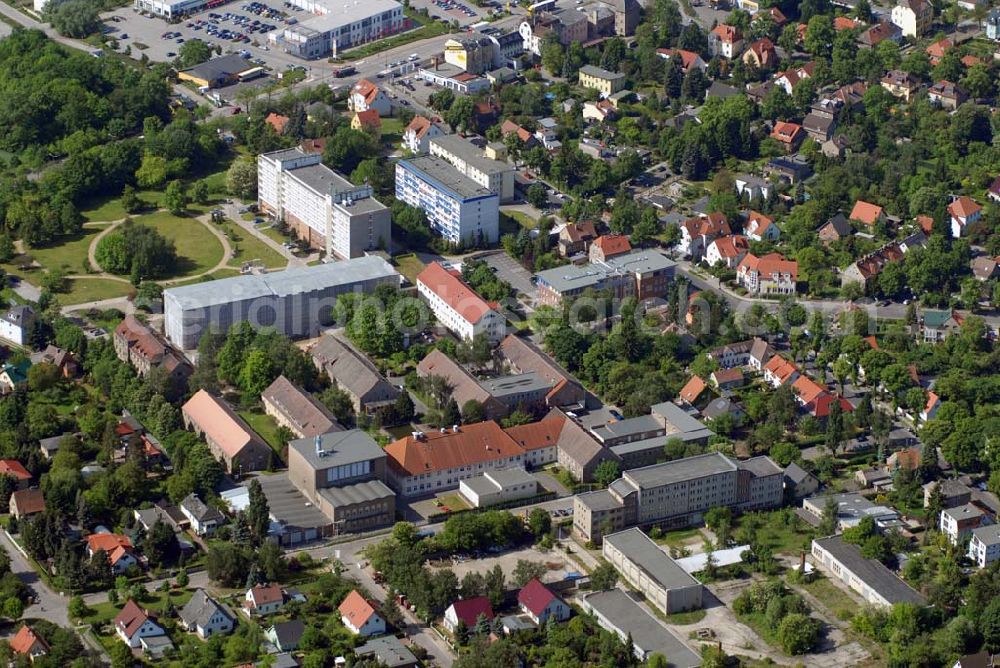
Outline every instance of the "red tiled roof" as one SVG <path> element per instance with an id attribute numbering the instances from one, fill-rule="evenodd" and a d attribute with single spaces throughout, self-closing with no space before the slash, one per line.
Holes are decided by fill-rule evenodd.
<path id="1" fill-rule="evenodd" d="M 972 67 L 983 62 L 980 58 L 972 55 L 966 55 L 961 58 L 962 64 L 967 67 Z"/>
<path id="2" fill-rule="evenodd" d="M 787 17 L 776 7 L 770 7 L 767 12 L 776 26 L 780 27 L 787 22 Z"/>
<path id="3" fill-rule="evenodd" d="M 255 607 L 283 601 L 284 594 L 280 586 L 276 584 L 266 585 L 257 584 L 250 589 L 251 599 L 244 601 L 244 607 Z"/>
<path id="4" fill-rule="evenodd" d="M 700 58 L 699 53 L 681 49 L 658 48 L 656 53 L 668 59 L 676 56 L 680 56 L 682 71 L 687 72 Z"/>
<path id="5" fill-rule="evenodd" d="M 504 430 L 517 444 L 527 451 L 556 446 L 567 417 L 558 411 L 552 411 L 539 421 L 513 427 Z"/>
<path id="6" fill-rule="evenodd" d="M 166 347 L 155 335 L 151 329 L 132 315 L 127 315 L 115 330 L 116 337 L 123 338 L 127 341 L 129 347 L 138 349 L 144 357 L 154 363 L 166 353 Z"/>
<path id="7" fill-rule="evenodd" d="M 792 388 L 799 398 L 804 404 L 808 404 L 814 401 L 822 393 L 827 391 L 826 388 L 820 385 L 807 376 L 802 375 L 792 384 Z"/>
<path id="8" fill-rule="evenodd" d="M 843 413 L 849 413 L 853 411 L 853 406 L 844 398 L 839 395 L 828 392 L 824 392 L 818 396 L 815 400 L 806 405 L 806 408 L 813 417 L 822 418 L 828 417 L 835 402 L 839 403 Z"/>
<path id="9" fill-rule="evenodd" d="M 883 208 L 879 206 L 861 200 L 857 200 L 850 214 L 849 219 L 869 225 L 874 225 L 884 213 Z"/>
<path id="10" fill-rule="evenodd" d="M 713 372 L 711 376 L 719 386 L 734 382 L 741 381 L 744 379 L 744 373 L 740 368 L 736 367 L 737 368 L 725 369 L 720 369 Z"/>
<path id="11" fill-rule="evenodd" d="M 259 438 L 241 418 L 222 400 L 201 389 L 188 401 L 182 406 L 182 412 L 205 433 L 206 437 L 230 457 L 234 457 L 252 442 Z"/>
<path id="12" fill-rule="evenodd" d="M 569 238 L 573 243 L 595 238 L 597 235 L 593 221 L 584 221 L 576 223 L 569 223 L 565 225 L 564 230 Z"/>
<path id="13" fill-rule="evenodd" d="M 680 391 L 680 397 L 689 404 L 693 404 L 701 394 L 706 389 L 707 385 L 703 379 L 697 375 L 693 375 Z"/>
<path id="14" fill-rule="evenodd" d="M 713 241 L 720 256 L 724 258 L 736 258 L 748 251 L 749 247 L 747 238 L 742 235 L 731 235 L 722 237 Z"/>
<path id="15" fill-rule="evenodd" d="M 361 95 L 365 100 L 369 104 L 375 100 L 380 90 L 377 85 L 366 79 L 361 79 L 353 86 L 353 92 Z"/>
<path id="16" fill-rule="evenodd" d="M 113 621 L 115 627 L 121 629 L 124 634 L 127 638 L 132 638 L 134 635 L 150 617 L 149 613 L 138 605 L 134 600 L 129 599 L 125 605 Z"/>
<path id="17" fill-rule="evenodd" d="M 32 478 L 31 474 L 19 461 L 11 459 L 2 459 L 0 462 L 0 475 L 8 475 L 14 477 L 19 481 L 26 481 Z"/>
<path id="18" fill-rule="evenodd" d="M 471 627 L 475 625 L 480 615 L 484 615 L 488 620 L 493 620 L 494 614 L 489 599 L 483 595 L 478 597 L 455 601 L 452 605 L 458 620 L 463 622 L 467 627 Z"/>
<path id="19" fill-rule="evenodd" d="M 611 257 L 630 252 L 632 249 L 628 237 L 620 234 L 607 234 L 599 237 L 592 243 L 604 252 L 605 257 Z"/>
<path id="20" fill-rule="evenodd" d="M 748 273 L 755 272 L 767 276 L 771 276 L 777 274 L 790 274 L 792 280 L 797 280 L 797 261 L 786 260 L 780 253 L 772 253 L 759 257 L 752 254 L 748 253 L 743 259 L 737 269 Z"/>
<path id="21" fill-rule="evenodd" d="M 748 50 L 754 53 L 761 64 L 765 66 L 773 62 L 776 58 L 776 51 L 773 42 L 768 38 L 764 37 L 751 43 L 748 47 Z"/>
<path id="22" fill-rule="evenodd" d="M 88 548 L 92 553 L 101 549 L 110 554 L 116 547 L 123 547 L 132 548 L 131 540 L 127 536 L 119 534 L 100 533 L 98 534 L 91 534 L 86 537 Z"/>
<path id="23" fill-rule="evenodd" d="M 377 127 L 381 127 L 381 120 L 377 110 L 371 108 L 363 111 L 355 112 L 359 122 L 362 126 Z"/>
<path id="24" fill-rule="evenodd" d="M 844 16 L 839 16 L 834 19 L 833 26 L 836 31 L 851 30 L 858 27 L 860 24 L 856 21 Z"/>
<path id="25" fill-rule="evenodd" d="M 764 367 L 764 370 L 770 372 L 783 384 L 793 375 L 798 371 L 797 367 L 791 362 L 779 355 L 774 355 Z"/>
<path id="26" fill-rule="evenodd" d="M 10 642 L 11 649 L 16 653 L 28 655 L 36 645 L 39 645 L 43 651 L 48 651 L 48 645 L 41 637 L 36 634 L 30 626 L 24 624 Z"/>
<path id="27" fill-rule="evenodd" d="M 423 284 L 468 322 L 472 324 L 478 323 L 489 312 L 496 309 L 496 305 L 485 301 L 467 284 L 463 281 L 459 272 L 447 269 L 437 261 L 428 265 L 417 275 L 417 282 Z"/>
<path id="28" fill-rule="evenodd" d="M 943 57 L 948 50 L 952 48 L 953 44 L 949 39 L 943 39 L 932 44 L 926 48 L 926 52 L 932 59 Z"/>
<path id="29" fill-rule="evenodd" d="M 775 124 L 774 128 L 770 136 L 781 143 L 790 144 L 794 142 L 802 131 L 801 126 L 795 123 L 778 121 Z"/>
<path id="30" fill-rule="evenodd" d="M 916 215 L 915 220 L 925 234 L 931 234 L 934 222 L 932 217 L 925 215 Z"/>
<path id="31" fill-rule="evenodd" d="M 505 137 L 512 132 L 515 132 L 522 142 L 528 142 L 533 136 L 530 132 L 514 122 L 506 119 L 501 125 L 501 135 Z"/>
<path id="32" fill-rule="evenodd" d="M 710 32 L 720 38 L 721 41 L 728 43 L 732 43 L 741 39 L 741 33 L 737 27 L 725 24 L 719 24 Z"/>
<path id="33" fill-rule="evenodd" d="M 928 391 L 927 396 L 927 401 L 925 405 L 925 413 L 930 411 L 941 401 L 938 395 L 932 391 Z"/>
<path id="34" fill-rule="evenodd" d="M 708 214 L 686 220 L 682 225 L 688 232 L 690 237 L 704 236 L 713 238 L 731 234 L 731 229 L 725 216 L 720 212 L 713 212 Z"/>
<path id="35" fill-rule="evenodd" d="M 967 196 L 961 196 L 954 201 L 948 206 L 948 210 L 951 215 L 957 218 L 967 218 L 980 211 L 983 207 Z"/>
<path id="36" fill-rule="evenodd" d="M 751 211 L 748 218 L 746 229 L 748 235 L 761 235 L 774 223 L 773 219 L 765 215 L 755 211 Z"/>
<path id="37" fill-rule="evenodd" d="M 375 613 L 375 608 L 363 597 L 356 590 L 352 590 L 345 598 L 338 609 L 342 617 L 344 617 L 356 628 L 361 629 Z"/>
<path id="38" fill-rule="evenodd" d="M 457 432 L 449 429 L 444 432 L 428 432 L 418 438 L 411 434 L 384 447 L 389 465 L 409 476 L 473 465 L 522 455 L 524 450 L 492 420 L 460 426 Z"/>
<path id="39" fill-rule="evenodd" d="M 518 603 L 533 614 L 537 616 L 541 615 L 552 601 L 556 600 L 556 596 L 536 578 L 532 578 L 520 591 L 518 595 Z"/>
<path id="40" fill-rule="evenodd" d="M 265 118 L 265 122 L 272 126 L 277 133 L 281 134 L 289 120 L 289 117 L 272 112 Z"/>
<path id="41" fill-rule="evenodd" d="M 19 515 L 24 516 L 44 512 L 46 508 L 42 489 L 27 489 L 14 491 L 11 497 L 11 501 L 17 508 Z"/>

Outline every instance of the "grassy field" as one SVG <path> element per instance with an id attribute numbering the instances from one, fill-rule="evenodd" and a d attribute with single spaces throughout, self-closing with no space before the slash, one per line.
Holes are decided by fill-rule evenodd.
<path id="1" fill-rule="evenodd" d="M 437 498 L 441 503 L 451 511 L 465 510 L 470 508 L 469 504 L 456 494 L 450 494 Z"/>
<path id="2" fill-rule="evenodd" d="M 164 603 L 168 597 L 170 602 L 175 608 L 179 608 L 188 602 L 193 595 L 193 591 L 185 589 L 175 589 L 167 593 L 156 591 L 148 593 L 140 603 L 143 607 L 157 613 L 163 612 Z M 92 625 L 96 628 L 110 623 L 113 618 L 117 615 L 124 603 L 124 601 L 117 605 L 106 603 L 102 603 L 90 606 L 87 614 L 83 617 L 82 621 Z"/>
<path id="3" fill-rule="evenodd" d="M 383 143 L 395 146 L 401 142 L 404 128 L 402 121 L 398 118 L 385 118 L 381 120 L 381 139 Z"/>
<path id="4" fill-rule="evenodd" d="M 193 276 L 213 269 L 223 258 L 223 248 L 217 238 L 203 225 L 197 220 L 192 218 L 178 217 L 166 212 L 155 213 L 136 217 L 135 221 L 155 229 L 175 244 L 179 259 L 179 265 L 175 277 Z"/>
<path id="5" fill-rule="evenodd" d="M 699 528 L 691 528 L 668 532 L 659 537 L 654 539 L 658 543 L 669 547 L 678 548 L 689 546 L 694 538 L 700 539 L 701 533 Z"/>
<path id="6" fill-rule="evenodd" d="M 521 211 L 513 210 L 507 210 L 502 212 L 502 214 L 508 216 L 517 222 L 522 227 L 529 230 L 537 228 L 537 221 Z"/>
<path id="7" fill-rule="evenodd" d="M 79 278 L 77 279 L 69 279 L 69 289 L 67 293 L 62 293 L 57 296 L 59 303 L 65 305 L 72 305 L 127 296 L 133 289 L 129 283 L 102 278 Z"/>
<path id="8" fill-rule="evenodd" d="M 81 214 L 87 222 L 115 221 L 122 219 L 129 215 L 122 206 L 120 196 L 97 199 L 84 205 Z M 164 195 L 162 191 L 138 191 L 137 196 L 151 208 L 158 208 L 162 206 Z"/>
<path id="9" fill-rule="evenodd" d="M 813 534 L 812 530 L 789 509 L 765 513 L 751 513 L 737 518 L 734 522 L 734 529 L 747 521 L 757 523 L 756 538 L 761 544 L 771 548 L 774 554 L 783 553 L 797 555 L 801 549 L 809 550 L 808 546 Z"/>
<path id="10" fill-rule="evenodd" d="M 219 226 L 229 239 L 235 253 L 228 263 L 231 266 L 239 267 L 242 262 L 256 260 L 262 262 L 266 268 L 283 268 L 287 266 L 287 259 L 262 241 L 244 229 L 230 222 L 227 222 Z"/>
<path id="11" fill-rule="evenodd" d="M 399 255 L 394 258 L 397 270 L 403 275 L 412 283 L 416 283 L 416 277 L 425 267 L 424 263 L 414 254 Z"/>
<path id="12" fill-rule="evenodd" d="M 450 27 L 439 21 L 421 16 L 415 12 L 407 11 L 407 15 L 415 23 L 424 23 L 420 27 L 393 37 L 372 42 L 340 54 L 340 57 L 346 60 L 353 60 L 366 57 L 413 42 L 443 35 L 450 32 Z"/>
<path id="13" fill-rule="evenodd" d="M 662 617 L 670 624 L 679 625 L 689 625 L 697 623 L 703 620 L 707 614 L 704 609 L 694 610 L 694 611 L 675 613 Z"/>
<path id="14" fill-rule="evenodd" d="M 813 580 L 804 584 L 797 585 L 811 594 L 824 604 L 838 619 L 847 620 L 853 617 L 858 608 L 858 604 L 846 593 L 828 579 L 816 573 Z"/>
<path id="15" fill-rule="evenodd" d="M 273 418 L 263 413 L 252 411 L 240 411 L 239 415 L 244 418 L 249 425 L 271 446 L 280 457 L 283 447 L 286 445 L 279 436 L 278 431 L 278 426 Z"/>

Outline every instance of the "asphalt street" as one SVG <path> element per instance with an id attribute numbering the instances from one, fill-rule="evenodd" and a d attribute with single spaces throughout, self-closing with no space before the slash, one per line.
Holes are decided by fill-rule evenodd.
<path id="1" fill-rule="evenodd" d="M 23 614 L 23 618 L 38 618 L 45 619 L 65 628 L 72 628 L 67 612 L 68 598 L 55 591 L 39 577 L 33 566 L 13 542 L 5 531 L 0 531 L 0 544 L 7 553 L 10 559 L 12 572 L 32 589 L 35 602 L 30 606 L 26 608 Z M 103 600 L 107 601 L 106 594 Z"/>

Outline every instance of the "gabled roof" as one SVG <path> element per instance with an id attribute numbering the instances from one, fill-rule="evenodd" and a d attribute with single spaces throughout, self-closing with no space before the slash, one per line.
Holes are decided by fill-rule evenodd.
<path id="1" fill-rule="evenodd" d="M 772 253 L 759 257 L 752 254 L 748 253 L 739 264 L 738 271 L 748 273 L 757 273 L 767 276 L 774 276 L 780 274 L 789 274 L 792 280 L 797 280 L 797 261 L 786 260 L 780 253 Z"/>
<path id="2" fill-rule="evenodd" d="M 952 48 L 953 44 L 950 39 L 946 38 L 933 43 L 925 49 L 926 52 L 932 59 L 936 58 L 940 58 L 944 56 L 946 52 Z"/>
<path id="3" fill-rule="evenodd" d="M 820 385 L 807 376 L 802 375 L 792 384 L 792 388 L 800 400 L 804 404 L 808 404 L 812 402 L 823 393 L 827 391 L 826 388 Z"/>
<path id="4" fill-rule="evenodd" d="M 982 210 L 981 206 L 973 200 L 967 196 L 960 196 L 951 203 L 948 207 L 948 212 L 953 216 L 957 218 L 967 218 Z"/>
<path id="5" fill-rule="evenodd" d="M 475 324 L 481 321 L 484 316 L 497 308 L 497 304 L 484 301 L 461 277 L 460 272 L 447 269 L 438 262 L 432 262 L 421 271 L 416 278 L 418 284 L 423 284 L 470 324 Z"/>
<path id="6" fill-rule="evenodd" d="M 462 622 L 468 627 L 474 626 L 481 615 L 483 615 L 489 620 L 493 620 L 494 614 L 489 599 L 483 596 L 473 598 L 455 601 L 451 606 L 454 610 L 457 619 Z"/>
<path id="7" fill-rule="evenodd" d="M 352 590 L 345 598 L 338 609 L 342 617 L 346 618 L 355 628 L 359 629 L 363 627 L 376 612 L 375 608 L 363 597 L 356 590 Z"/>
<path id="8" fill-rule="evenodd" d="M 343 428 L 328 409 L 312 395 L 288 380 L 283 374 L 262 392 L 261 398 L 284 416 L 302 436 L 307 438 L 333 431 L 341 431 Z"/>
<path id="9" fill-rule="evenodd" d="M 556 596 L 536 578 L 532 578 L 520 591 L 518 595 L 518 603 L 533 614 L 537 616 L 542 614 L 552 601 L 557 600 Z"/>
<path id="10" fill-rule="evenodd" d="M 35 633 L 33 629 L 27 625 L 23 625 L 14 637 L 10 642 L 11 649 L 16 653 L 21 654 L 30 654 L 36 647 L 44 652 L 48 651 L 49 647 L 47 642 Z"/>
<path id="11" fill-rule="evenodd" d="M 31 479 L 32 475 L 19 461 L 11 459 L 2 459 L 0 462 L 0 475 L 7 475 L 16 478 L 18 481 L 23 482 Z"/>
<path id="12" fill-rule="evenodd" d="M 493 420 L 460 426 L 457 430 L 448 428 L 445 432 L 427 432 L 417 438 L 411 434 L 397 440 L 385 447 L 389 465 L 408 476 L 435 472 L 523 455 L 524 450 Z"/>
<path id="13" fill-rule="evenodd" d="M 284 601 L 284 592 L 278 584 L 264 585 L 259 584 L 254 586 L 247 591 L 247 598 L 244 604 L 257 607 L 273 603 Z"/>
<path id="14" fill-rule="evenodd" d="M 524 128 L 510 120 L 504 120 L 500 127 L 501 135 L 505 137 L 512 132 L 517 134 L 518 137 L 521 141 L 526 143 L 533 138 L 533 134 Z"/>
<path id="15" fill-rule="evenodd" d="M 749 245 L 747 237 L 740 235 L 728 235 L 716 239 L 709 245 L 714 245 L 721 258 L 733 259 L 737 258 L 748 251 Z"/>
<path id="16" fill-rule="evenodd" d="M 420 141 L 432 127 L 439 124 L 439 119 L 436 118 L 432 120 L 423 116 L 417 115 L 410 122 L 404 132 L 404 133 L 412 131 L 415 135 L 417 141 Z"/>
<path id="17" fill-rule="evenodd" d="M 206 437 L 230 457 L 234 457 L 254 442 L 263 443 L 259 435 L 223 400 L 202 389 L 183 405 L 182 412 L 205 433 Z"/>
<path id="18" fill-rule="evenodd" d="M 630 252 L 632 248 L 627 236 L 619 234 L 607 234 L 599 237 L 592 243 L 601 249 L 606 257 L 610 257 Z"/>
<path id="19" fill-rule="evenodd" d="M 561 433 L 568 418 L 561 412 L 557 410 L 551 410 L 542 420 L 508 428 L 504 430 L 512 439 L 526 451 L 552 447 L 556 447 Z"/>
<path id="20" fill-rule="evenodd" d="M 702 57 L 696 52 L 680 49 L 657 48 L 657 53 L 662 57 L 666 59 L 678 56 L 681 60 L 681 69 L 686 73 L 691 67 L 696 65 Z"/>
<path id="21" fill-rule="evenodd" d="M 680 397 L 689 404 L 694 404 L 698 398 L 707 388 L 706 382 L 699 375 L 693 375 L 680 391 Z"/>
<path id="22" fill-rule="evenodd" d="M 315 364 L 336 380 L 338 384 L 356 397 L 363 397 L 381 384 L 388 395 L 397 395 L 395 389 L 369 359 L 347 342 L 327 333 L 309 350 Z"/>
<path id="23" fill-rule="evenodd" d="M 764 234 L 769 227 L 774 224 L 773 219 L 756 211 L 751 211 L 749 215 L 745 231 L 748 236 L 759 235 Z"/>
<path id="24" fill-rule="evenodd" d="M 204 589 L 199 588 L 194 593 L 191 599 L 179 610 L 179 617 L 188 628 L 208 627 L 212 617 L 217 614 L 221 614 L 232 620 L 231 614 L 211 597 L 207 593 Z"/>
<path id="25" fill-rule="evenodd" d="M 780 355 L 775 355 L 764 365 L 763 370 L 771 372 L 783 385 L 793 375 L 798 371 L 797 366 Z"/>
<path id="26" fill-rule="evenodd" d="M 140 629 L 144 623 L 152 618 L 148 611 L 140 607 L 133 599 L 129 599 L 123 608 L 116 616 L 113 621 L 114 626 L 122 631 L 125 636 L 131 639 Z"/>
<path id="27" fill-rule="evenodd" d="M 223 521 L 225 518 L 219 510 L 204 503 L 196 493 L 191 493 L 181 501 L 180 507 L 186 510 L 200 522 L 214 521 L 219 522 Z"/>
<path id="28" fill-rule="evenodd" d="M 32 489 L 15 490 L 11 496 L 11 501 L 17 508 L 20 515 L 27 515 L 44 512 L 46 507 L 43 493 L 41 489 L 33 488 Z"/>
<path id="29" fill-rule="evenodd" d="M 283 133 L 285 127 L 289 121 L 289 117 L 272 112 L 267 115 L 265 119 L 266 123 L 272 126 L 276 133 L 281 134 Z"/>
<path id="30" fill-rule="evenodd" d="M 834 20 L 833 26 L 836 31 L 851 30 L 860 26 L 860 23 L 854 20 L 844 16 L 837 16 Z"/>
<path id="31" fill-rule="evenodd" d="M 739 29 L 734 26 L 723 24 L 719 24 L 710 32 L 722 41 L 726 43 L 733 43 L 741 39 L 742 37 Z"/>
<path id="32" fill-rule="evenodd" d="M 850 220 L 857 221 L 869 225 L 874 225 L 884 215 L 884 211 L 882 207 L 861 200 L 857 200 L 850 214 Z"/>
<path id="33" fill-rule="evenodd" d="M 369 109 L 355 112 L 355 116 L 357 117 L 359 123 L 364 127 L 381 127 L 381 120 L 378 111 L 370 107 Z"/>
<path id="34" fill-rule="evenodd" d="M 379 94 L 380 90 L 378 86 L 367 79 L 361 79 L 353 86 L 353 92 L 362 96 L 368 104 L 373 102 Z"/>
<path id="35" fill-rule="evenodd" d="M 132 548 L 132 543 L 128 536 L 119 534 L 105 533 L 96 533 L 87 535 L 86 540 L 88 548 L 91 552 L 102 550 L 110 554 L 117 547 Z"/>
<path id="36" fill-rule="evenodd" d="M 965 95 L 955 83 L 945 80 L 939 80 L 929 87 L 928 93 L 936 96 L 953 100 L 957 100 Z"/>
<path id="37" fill-rule="evenodd" d="M 418 374 L 423 377 L 436 376 L 444 378 L 451 387 L 451 396 L 461 408 L 468 400 L 474 400 L 484 404 L 492 400 L 490 393 L 463 367 L 443 352 L 435 348 L 429 352 L 417 366 Z"/>
<path id="38" fill-rule="evenodd" d="M 575 243 L 596 238 L 597 234 L 593 221 L 585 221 L 574 223 L 567 223 L 564 227 L 562 231 L 568 237 L 570 241 Z"/>

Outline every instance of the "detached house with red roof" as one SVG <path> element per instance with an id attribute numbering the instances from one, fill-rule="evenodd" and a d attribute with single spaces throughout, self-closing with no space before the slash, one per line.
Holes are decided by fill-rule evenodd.
<path id="1" fill-rule="evenodd" d="M 20 628 L 15 636 L 10 640 L 10 646 L 13 652 L 20 655 L 27 656 L 32 662 L 36 659 L 47 655 L 49 651 L 49 644 L 42 638 L 28 625 L 25 625 Z"/>
<path id="2" fill-rule="evenodd" d="M 786 153 L 793 153 L 801 143 L 806 134 L 799 124 L 789 122 L 777 121 L 769 137 L 778 142 Z"/>
<path id="3" fill-rule="evenodd" d="M 506 319 L 495 302 L 488 302 L 483 299 L 462 279 L 459 271 L 446 268 L 438 262 L 431 262 L 416 278 L 418 292 L 428 303 L 437 320 L 461 340 L 470 341 L 477 336 L 484 336 L 494 345 L 506 336 Z"/>
<path id="4" fill-rule="evenodd" d="M 101 533 L 87 535 L 86 540 L 87 545 L 86 550 L 88 558 L 93 558 L 96 553 L 103 551 L 107 554 L 112 572 L 117 575 L 123 574 L 130 568 L 140 566 L 140 560 L 139 555 L 135 550 L 130 539 L 126 536 L 119 534 Z"/>
<path id="5" fill-rule="evenodd" d="M 773 219 L 763 214 L 756 211 L 751 211 L 744 227 L 745 234 L 747 238 L 754 241 L 777 240 L 780 235 L 780 231 Z"/>
<path id="6" fill-rule="evenodd" d="M 778 58 L 775 46 L 771 40 L 765 37 L 750 43 L 742 58 L 744 63 L 757 69 L 765 71 L 773 69 L 778 62 Z"/>
<path id="7" fill-rule="evenodd" d="M 387 116 L 391 114 L 391 101 L 383 90 L 378 86 L 367 79 L 362 79 L 354 85 L 348 98 L 348 107 L 350 111 L 355 112 L 373 109 L 381 116 Z"/>
<path id="8" fill-rule="evenodd" d="M 774 80 L 775 84 L 782 87 L 788 95 L 792 95 L 795 87 L 800 81 L 811 78 L 815 67 L 813 61 L 801 66 L 792 68 L 778 74 Z"/>
<path id="9" fill-rule="evenodd" d="M 41 489 L 34 488 L 32 489 L 20 489 L 13 492 L 9 502 L 10 514 L 19 520 L 39 514 L 43 513 L 46 509 L 43 493 Z"/>
<path id="10" fill-rule="evenodd" d="M 123 608 L 113 620 L 113 624 L 116 633 L 120 639 L 133 649 L 141 648 L 143 638 L 162 636 L 166 635 L 164 629 L 158 624 L 150 613 L 141 607 L 133 600 L 129 599 Z"/>
<path id="11" fill-rule="evenodd" d="M 250 588 L 245 592 L 242 609 L 249 616 L 264 616 L 276 613 L 283 609 L 285 601 L 285 593 L 278 584 L 263 585 L 259 584 Z"/>
<path id="12" fill-rule="evenodd" d="M 681 58 L 681 69 L 683 73 L 687 74 L 691 68 L 697 68 L 703 71 L 707 70 L 707 64 L 698 53 L 691 51 L 680 49 L 659 48 L 655 51 L 659 57 L 665 60 L 670 60 L 673 58 Z"/>
<path id="13" fill-rule="evenodd" d="M 492 621 L 494 614 L 489 599 L 483 596 L 456 601 L 446 609 L 443 619 L 443 625 L 450 633 L 455 634 L 459 627 L 460 623 L 469 629 L 473 628 L 482 616 L 488 621 Z"/>
<path id="14" fill-rule="evenodd" d="M 446 126 L 442 125 L 438 118 L 430 119 L 419 115 L 414 117 L 404 130 L 402 137 L 402 143 L 403 147 L 413 153 L 427 153 L 429 149 L 429 141 L 433 138 L 447 134 Z"/>
<path id="15" fill-rule="evenodd" d="M 377 140 L 381 137 L 381 119 L 378 113 L 375 109 L 369 109 L 362 111 L 358 111 L 353 114 L 350 125 L 351 129 L 369 134 L 373 138 Z"/>
<path id="16" fill-rule="evenodd" d="M 764 380 L 776 388 L 782 385 L 793 383 L 797 380 L 801 374 L 795 364 L 786 359 L 780 355 L 774 355 L 763 368 Z"/>
<path id="17" fill-rule="evenodd" d="M 607 234 L 597 238 L 591 245 L 589 251 L 589 258 L 590 262 L 605 262 L 609 259 L 632 252 L 632 248 L 628 237 L 620 234 Z"/>
<path id="18" fill-rule="evenodd" d="M 182 408 L 182 415 L 185 427 L 203 437 L 214 457 L 223 463 L 229 473 L 243 473 L 266 469 L 271 459 L 272 450 L 260 436 L 222 399 L 214 396 L 202 388 Z"/>
<path id="19" fill-rule="evenodd" d="M 743 44 L 742 34 L 739 29 L 734 26 L 723 24 L 719 24 L 709 33 L 708 40 L 709 51 L 711 55 L 724 57 L 730 59 L 737 57 L 742 50 Z"/>
<path id="20" fill-rule="evenodd" d="M 797 282 L 797 262 L 785 259 L 780 253 L 772 253 L 759 257 L 748 253 L 739 264 L 737 268 L 737 283 L 752 294 L 758 295 L 762 294 L 769 295 L 795 294 Z"/>
<path id="21" fill-rule="evenodd" d="M 705 256 L 705 260 L 709 266 L 714 266 L 720 263 L 726 267 L 731 269 L 737 266 L 749 250 L 749 245 L 747 237 L 740 235 L 728 235 L 714 240 L 708 246 Z"/>
<path id="22" fill-rule="evenodd" d="M 690 406 L 701 407 L 706 403 L 706 399 L 711 399 L 713 394 L 707 383 L 699 375 L 693 375 L 680 391 L 679 396 L 682 401 Z"/>
<path id="23" fill-rule="evenodd" d="M 706 251 L 708 244 L 720 237 L 733 234 L 731 228 L 725 215 L 720 212 L 713 212 L 689 219 L 680 224 L 681 239 L 677 246 L 681 253 L 688 256 L 694 261 L 699 261 Z"/>
<path id="24" fill-rule="evenodd" d="M 11 459 L 0 459 L 0 475 L 5 475 L 14 478 L 17 482 L 17 486 L 20 490 L 26 488 L 32 479 L 32 475 L 19 461 Z"/>
<path id="25" fill-rule="evenodd" d="M 270 112 L 265 118 L 265 122 L 273 128 L 278 135 L 282 135 L 286 126 L 289 121 L 289 117 L 274 112 Z"/>
<path id="26" fill-rule="evenodd" d="M 949 204 L 948 211 L 951 220 L 952 236 L 956 238 L 962 237 L 968 226 L 979 221 L 982 213 L 982 206 L 977 203 L 968 196 L 960 196 Z"/>
<path id="27" fill-rule="evenodd" d="M 886 221 L 886 215 L 883 208 L 880 206 L 866 202 L 861 200 L 857 200 L 853 208 L 849 217 L 850 220 L 856 222 L 869 226 L 873 226 Z"/>
<path id="28" fill-rule="evenodd" d="M 521 589 L 518 595 L 518 603 L 522 612 L 532 619 L 535 624 L 540 626 L 544 624 L 550 619 L 560 622 L 567 620 L 571 614 L 571 608 L 535 577 Z"/>
<path id="29" fill-rule="evenodd" d="M 377 612 L 370 602 L 355 590 L 352 590 L 338 608 L 342 622 L 352 633 L 365 637 L 381 635 L 385 633 L 386 629 L 385 621 Z"/>

